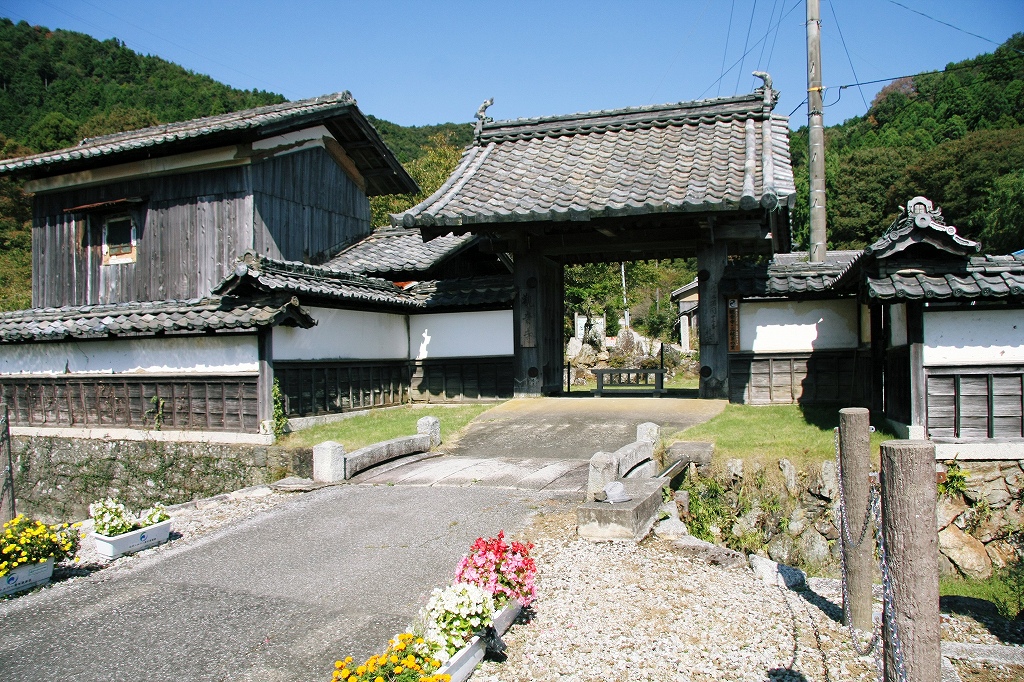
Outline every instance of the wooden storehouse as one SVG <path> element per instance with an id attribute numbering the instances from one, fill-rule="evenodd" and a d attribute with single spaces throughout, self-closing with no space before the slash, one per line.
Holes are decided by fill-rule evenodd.
<path id="1" fill-rule="evenodd" d="M 22 177 L 33 196 L 33 309 L 0 314 L 0 390 L 17 428 L 128 429 L 197 430 L 257 434 L 272 414 L 272 380 L 279 377 L 289 415 L 303 416 L 410 400 L 445 400 L 503 396 L 511 393 L 511 278 L 494 255 L 482 255 L 472 237 L 443 238 L 429 245 L 400 231 L 371 232 L 368 196 L 418 190 L 347 92 L 339 94 L 84 140 L 77 147 L 0 162 L 0 173 Z"/>

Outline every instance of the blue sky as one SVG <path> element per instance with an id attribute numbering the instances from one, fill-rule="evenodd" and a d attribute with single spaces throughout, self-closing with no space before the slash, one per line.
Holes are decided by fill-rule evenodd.
<path id="1" fill-rule="evenodd" d="M 805 8 L 803 0 L 718 0 L 546 2 L 315 1 L 225 0 L 150 2 L 119 0 L 0 0 L 0 16 L 45 26 L 80 31 L 101 39 L 117 37 L 136 51 L 159 56 L 236 87 L 268 89 L 295 99 L 349 89 L 364 112 L 405 125 L 470 120 L 482 100 L 496 98 L 488 113 L 496 119 L 545 115 L 694 99 L 750 91 L 756 84 L 749 71 L 767 67 L 782 95 L 777 112 L 792 114 L 793 128 L 806 122 L 806 75 Z M 824 76 L 827 125 L 861 114 L 882 84 L 842 90 L 835 86 L 932 70 L 989 51 L 1024 26 L 1024 1 L 1014 0 L 822 0 Z M 956 29 L 911 12 L 920 10 Z"/>

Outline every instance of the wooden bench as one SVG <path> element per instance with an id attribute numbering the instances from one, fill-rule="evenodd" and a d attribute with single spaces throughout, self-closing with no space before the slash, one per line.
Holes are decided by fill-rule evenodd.
<path id="1" fill-rule="evenodd" d="M 663 388 L 665 369 L 606 368 L 591 370 L 597 378 L 597 387 L 594 391 L 594 396 L 601 397 L 607 388 L 622 389 L 609 392 L 611 394 L 619 394 L 648 393 L 655 397 L 659 397 L 667 391 Z"/>

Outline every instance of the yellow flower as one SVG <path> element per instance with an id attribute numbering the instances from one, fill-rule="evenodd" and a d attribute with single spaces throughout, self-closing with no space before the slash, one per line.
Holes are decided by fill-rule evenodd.
<path id="1" fill-rule="evenodd" d="M 366 666 L 362 665 L 357 667 L 356 671 L 357 675 L 362 676 L 366 671 Z"/>
<path id="2" fill-rule="evenodd" d="M 343 680 L 348 678 L 351 673 L 350 672 L 347 668 L 343 668 L 341 671 L 340 675 Z"/>
<path id="3" fill-rule="evenodd" d="M 388 660 L 393 664 L 397 664 L 399 660 L 398 656 L 394 655 L 391 655 Z"/>
<path id="4" fill-rule="evenodd" d="M 394 669 L 394 674 L 398 675 L 402 673 L 404 669 L 400 666 L 396 666 Z"/>
<path id="5" fill-rule="evenodd" d="M 374 681 L 375 682 L 385 682 L 384 678 L 381 676 L 377 676 Z"/>

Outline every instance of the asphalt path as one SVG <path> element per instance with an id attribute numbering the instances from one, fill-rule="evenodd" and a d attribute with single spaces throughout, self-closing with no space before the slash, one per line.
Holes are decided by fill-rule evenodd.
<path id="1" fill-rule="evenodd" d="M 407 628 L 434 588 L 451 582 L 457 562 L 476 537 L 517 530 L 550 494 L 510 489 L 343 485 L 318 490 L 193 542 L 143 559 L 128 570 L 106 570 L 0 603 L 0 676 L 5 682 L 75 680 L 103 681 L 148 680 L 329 680 L 335 660 L 351 654 L 358 660 L 379 651 L 391 636 Z"/>
<path id="2" fill-rule="evenodd" d="M 728 401 L 672 398 L 624 397 L 561 397 L 510 400 L 484 413 L 472 422 L 465 433 L 454 446 L 445 449 L 450 455 L 480 457 L 562 459 L 588 459 L 599 451 L 612 452 L 635 440 L 637 424 L 651 421 L 662 427 L 663 437 L 708 420 L 722 412 Z"/>

